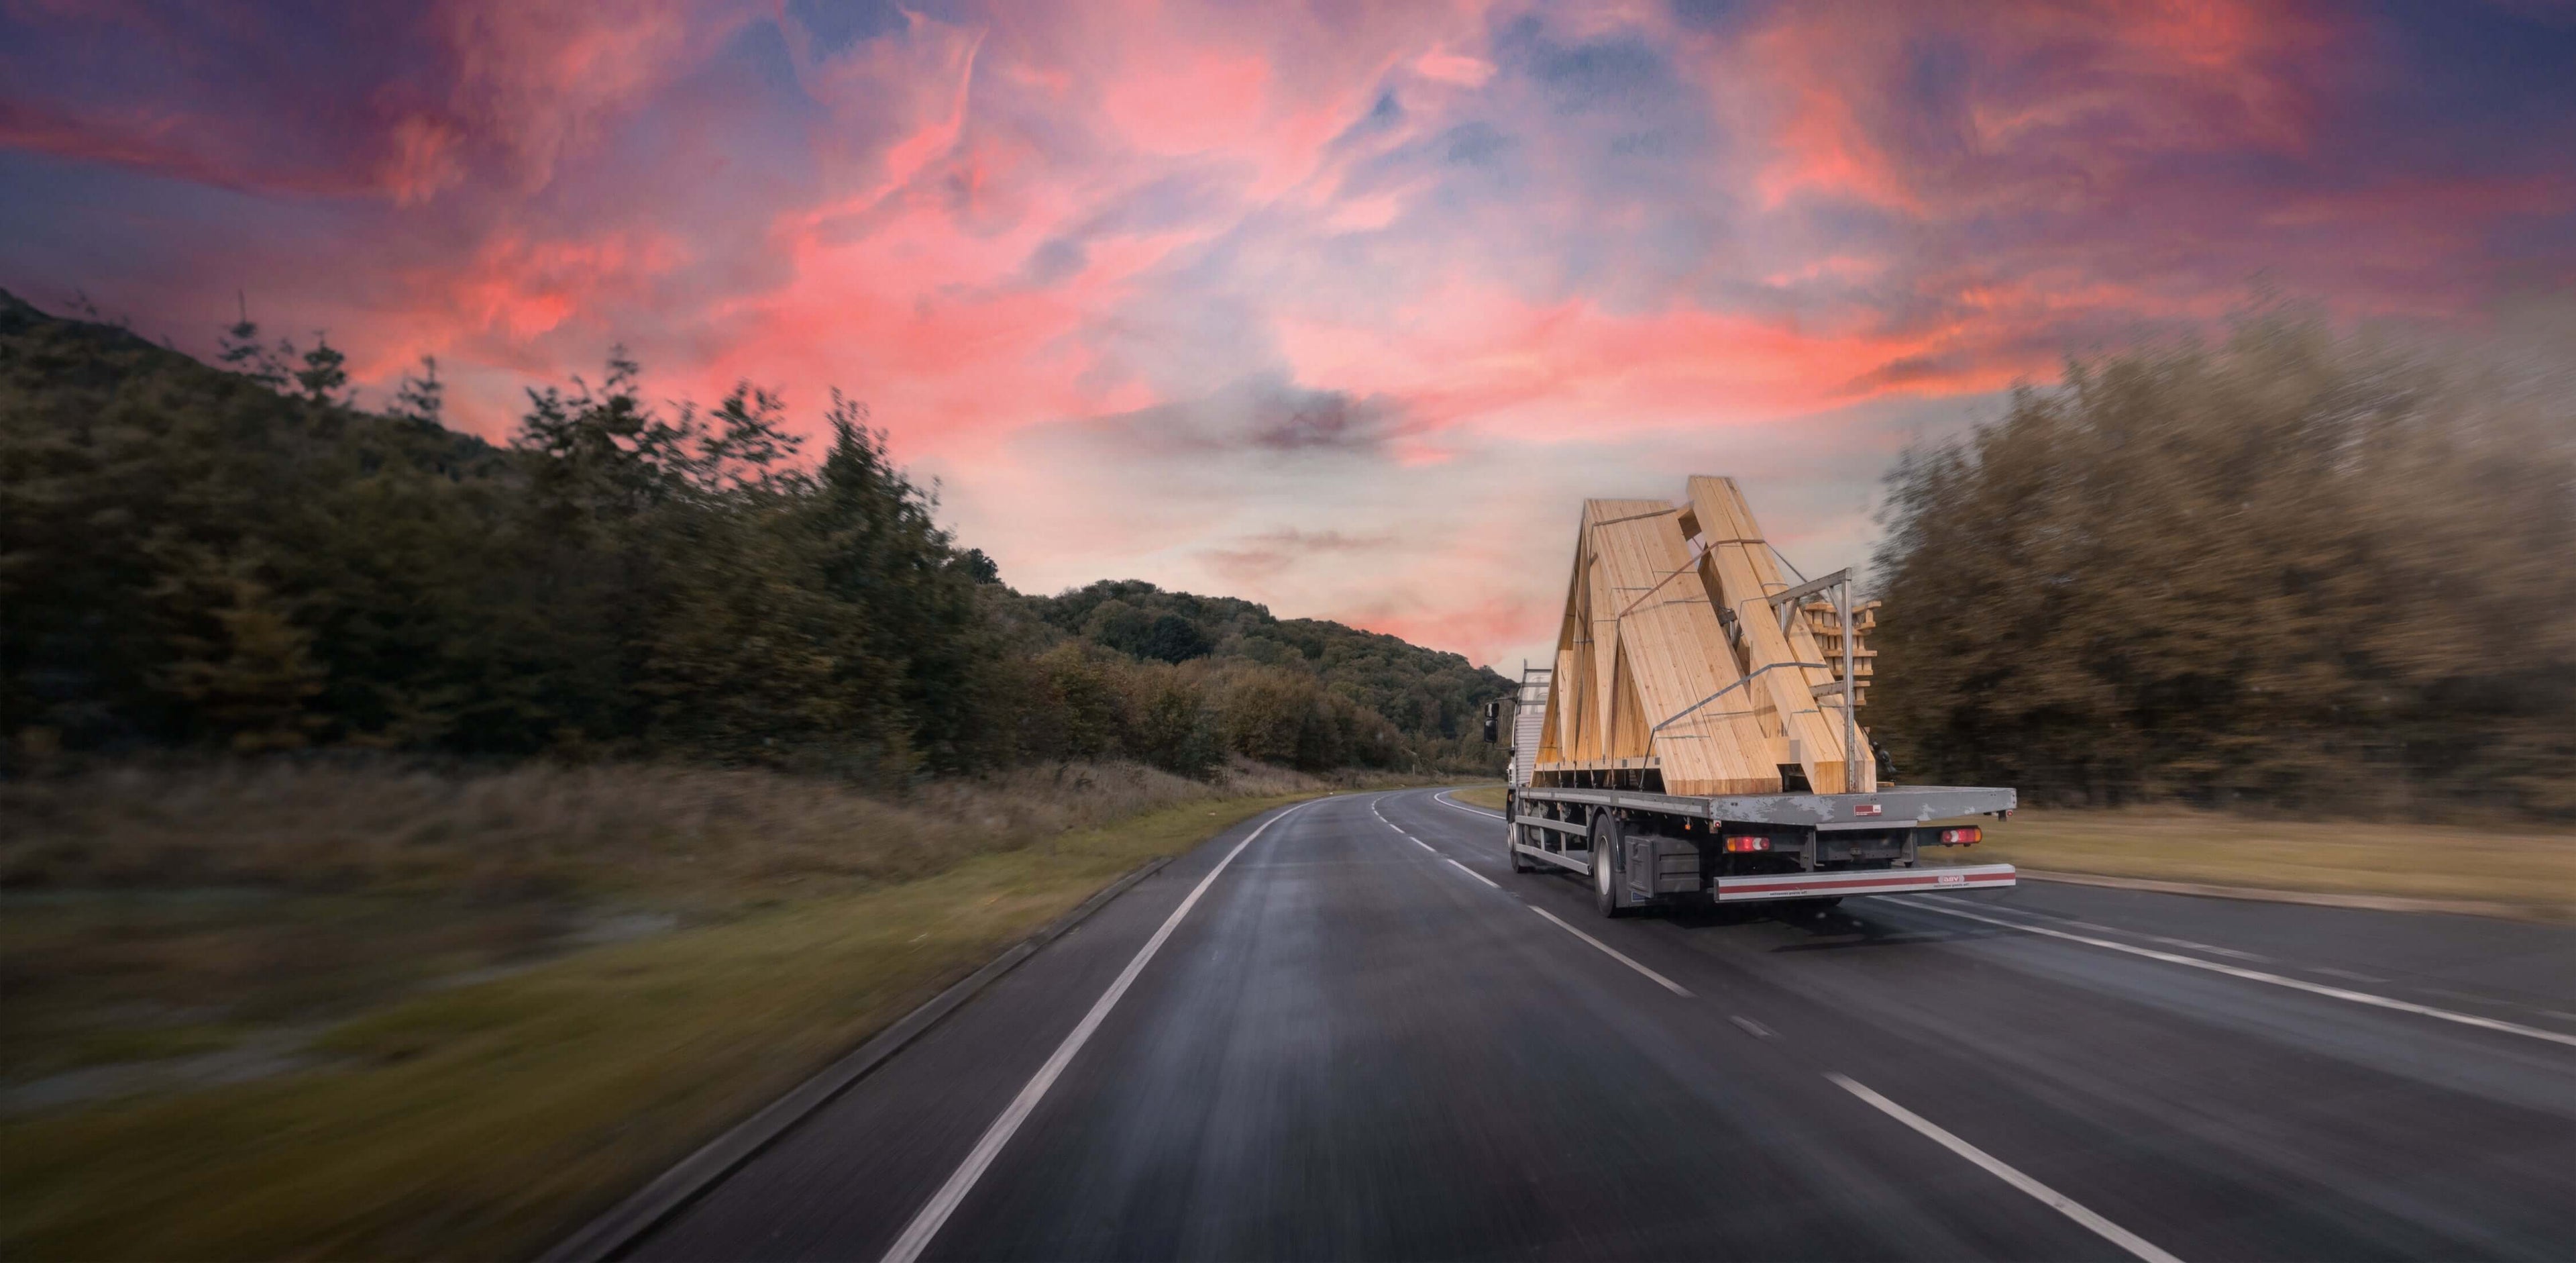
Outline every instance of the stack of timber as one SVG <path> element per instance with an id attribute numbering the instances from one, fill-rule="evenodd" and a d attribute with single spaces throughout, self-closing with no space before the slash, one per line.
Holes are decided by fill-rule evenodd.
<path id="1" fill-rule="evenodd" d="M 1771 599 L 1789 590 L 1738 487 L 1728 478 L 1692 477 L 1682 505 L 1650 500 L 1592 500 L 1584 506 L 1535 769 L 1540 784 L 1650 784 L 1674 795 L 1778 794 L 1798 781 L 1817 793 L 1868 792 L 1876 786 L 1865 740 L 1855 760 L 1843 748 L 1851 726 L 1837 672 L 1808 617 Z"/>

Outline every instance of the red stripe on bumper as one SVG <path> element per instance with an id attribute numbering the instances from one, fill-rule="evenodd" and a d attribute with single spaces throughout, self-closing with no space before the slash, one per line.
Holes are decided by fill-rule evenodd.
<path id="1" fill-rule="evenodd" d="M 1823 877 L 1802 881 L 1742 880 L 1717 879 L 1718 899 L 1765 897 L 1796 894 L 1980 888 L 2017 885 L 2016 872 L 1954 874 L 1955 880 L 1943 882 L 1939 873 L 1914 871 L 1845 877 Z"/>

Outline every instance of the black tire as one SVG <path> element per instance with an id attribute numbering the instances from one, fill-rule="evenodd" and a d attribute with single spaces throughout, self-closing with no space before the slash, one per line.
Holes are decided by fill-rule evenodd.
<path id="1" fill-rule="evenodd" d="M 1606 812 L 1596 815 L 1592 829 L 1591 867 L 1597 911 L 1605 918 L 1625 917 L 1629 911 L 1621 886 L 1618 857 L 1622 850 L 1622 837 L 1617 822 Z"/>
<path id="2" fill-rule="evenodd" d="M 1515 873 L 1526 873 L 1535 871 L 1536 865 L 1527 859 L 1518 848 L 1518 844 L 1530 833 L 1527 827 L 1516 823 L 1508 823 L 1505 834 L 1507 857 L 1510 870 Z"/>

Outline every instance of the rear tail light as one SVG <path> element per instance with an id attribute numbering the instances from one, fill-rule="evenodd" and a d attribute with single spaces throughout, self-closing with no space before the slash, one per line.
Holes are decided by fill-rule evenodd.
<path id="1" fill-rule="evenodd" d="M 1947 846 L 1973 845 L 1981 841 L 1982 833 L 1980 827 L 1972 827 L 1951 828 L 1942 830 L 1940 836 L 1940 844 Z"/>
<path id="2" fill-rule="evenodd" d="M 1725 837 L 1723 844 L 1724 850 L 1728 852 L 1758 852 L 1770 850 L 1770 839 L 1762 836 L 1738 835 Z"/>

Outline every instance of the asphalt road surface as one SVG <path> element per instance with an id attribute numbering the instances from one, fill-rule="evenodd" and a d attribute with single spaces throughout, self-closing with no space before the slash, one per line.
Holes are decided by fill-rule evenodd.
<path id="1" fill-rule="evenodd" d="M 1417 791 L 1333 797 L 1246 823 L 1175 862 L 1042 951 L 634 1247 L 642 1258 L 1217 1259 L 2423 1259 L 2576 1257 L 2576 932 L 2549 925 L 2217 900 L 2036 883 L 1979 897 L 1880 897 L 1810 917 L 1709 911 L 1605 921 L 1572 876 L 1507 872 L 1497 817 Z"/>

